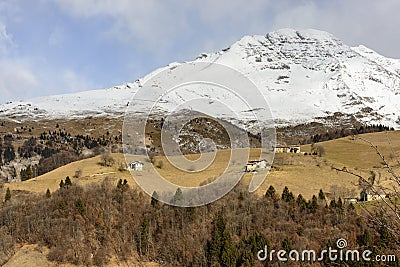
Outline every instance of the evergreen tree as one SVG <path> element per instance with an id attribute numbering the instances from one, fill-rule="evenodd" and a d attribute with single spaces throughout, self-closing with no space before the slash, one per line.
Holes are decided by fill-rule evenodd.
<path id="1" fill-rule="evenodd" d="M 26 175 L 27 179 L 29 179 L 33 178 L 33 173 L 31 165 L 29 165 L 26 170 Z"/>
<path id="2" fill-rule="evenodd" d="M 299 206 L 301 211 L 305 210 L 307 205 L 306 201 L 302 195 L 300 194 L 299 194 L 296 201 L 297 205 Z"/>
<path id="3" fill-rule="evenodd" d="M 274 187 L 273 187 L 271 184 L 266 192 L 265 196 L 270 198 L 274 198 L 275 196 L 276 191 Z"/>
<path id="4" fill-rule="evenodd" d="M 117 184 L 117 189 L 121 192 L 122 192 L 126 191 L 128 187 L 128 183 L 126 179 L 123 180 L 121 179 L 120 178 Z"/>
<path id="5" fill-rule="evenodd" d="M 319 200 L 325 200 L 325 195 L 323 191 L 322 190 L 321 188 L 318 195 Z"/>
<path id="6" fill-rule="evenodd" d="M 64 188 L 65 185 L 64 180 L 61 180 L 59 186 L 61 187 L 59 188 Z"/>
<path id="7" fill-rule="evenodd" d="M 78 198 L 75 203 L 75 206 L 77 210 L 80 214 L 82 216 L 84 215 L 85 211 L 85 206 L 81 198 Z"/>
<path id="8" fill-rule="evenodd" d="M 150 230 L 149 229 L 149 222 L 147 218 L 148 217 L 144 217 L 140 229 L 140 241 L 139 250 L 139 254 L 142 255 L 146 253 L 148 249 L 149 237 Z"/>
<path id="9" fill-rule="evenodd" d="M 339 197 L 338 201 L 336 205 L 336 207 L 340 210 L 344 209 L 343 208 L 343 203 L 341 198 Z"/>
<path id="10" fill-rule="evenodd" d="M 11 201 L 11 192 L 9 188 L 7 188 L 5 196 L 5 202 L 9 201 L 10 199 Z"/>
<path id="11" fill-rule="evenodd" d="M 236 266 L 237 257 L 237 253 L 236 249 L 232 243 L 230 233 L 226 229 L 226 225 L 225 220 L 221 212 L 218 212 L 216 217 L 214 221 L 214 228 L 211 241 L 208 245 L 209 255 L 209 265 L 219 264 L 221 266 Z"/>
<path id="12" fill-rule="evenodd" d="M 292 242 L 290 237 L 286 236 L 284 240 L 282 242 L 282 246 L 283 250 L 285 250 L 288 254 L 292 249 Z"/>
<path id="13" fill-rule="evenodd" d="M 73 185 L 72 184 L 72 183 L 69 176 L 67 176 L 65 180 L 65 185 L 67 188 Z"/>
<path id="14" fill-rule="evenodd" d="M 318 205 L 318 201 L 316 196 L 314 194 L 311 201 L 311 202 L 309 206 L 310 211 L 311 213 L 315 213 L 317 211 Z"/>
<path id="15" fill-rule="evenodd" d="M 286 202 L 290 202 L 294 201 L 294 196 L 292 192 L 291 193 L 286 185 L 285 187 L 282 194 L 281 199 L 285 201 Z"/>
<path id="16" fill-rule="evenodd" d="M 50 198 L 51 197 L 51 193 L 49 187 L 46 192 L 46 198 Z"/>
<path id="17" fill-rule="evenodd" d="M 181 189 L 179 188 L 178 187 L 173 198 L 173 202 L 174 204 L 178 204 L 182 202 L 183 200 L 183 194 Z"/>
<path id="18" fill-rule="evenodd" d="M 285 186 L 282 193 L 281 199 L 285 201 L 287 201 L 289 197 L 289 190 L 287 186 Z"/>
<path id="19" fill-rule="evenodd" d="M 118 183 L 117 184 L 117 189 L 120 189 L 121 191 L 122 187 L 122 179 L 119 179 Z"/>
<path id="20" fill-rule="evenodd" d="M 151 201 L 151 205 L 154 207 L 158 205 L 158 200 L 159 196 L 155 190 L 152 195 Z"/>
<path id="21" fill-rule="evenodd" d="M 360 247 L 361 246 L 368 247 L 370 246 L 372 242 L 372 238 L 370 232 L 366 229 L 365 229 L 362 235 L 361 235 L 357 237 L 357 241 Z"/>
<path id="22" fill-rule="evenodd" d="M 20 172 L 21 181 L 25 181 L 30 179 L 33 178 L 33 174 L 31 166 L 29 165 L 26 169 L 22 169 Z"/>
<path id="23" fill-rule="evenodd" d="M 15 152 L 13 147 L 11 146 L 10 146 L 6 148 L 4 152 L 4 159 L 5 163 L 11 162 L 11 161 L 15 159 Z"/>
<path id="24" fill-rule="evenodd" d="M 337 207 L 336 202 L 333 198 L 330 202 L 329 207 L 332 208 L 336 208 Z"/>
<path id="25" fill-rule="evenodd" d="M 379 225 L 378 231 L 379 235 L 378 248 L 389 248 L 392 241 L 395 240 L 395 239 L 388 228 L 388 227 L 385 221 L 384 220 L 380 226 Z"/>

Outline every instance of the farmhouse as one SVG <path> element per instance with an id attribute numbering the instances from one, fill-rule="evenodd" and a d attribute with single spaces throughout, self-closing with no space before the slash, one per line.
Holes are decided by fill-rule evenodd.
<path id="1" fill-rule="evenodd" d="M 373 190 L 371 189 L 365 189 L 360 192 L 360 201 L 368 201 L 379 200 L 386 197 L 387 196 L 384 191 L 378 188 Z"/>
<path id="2" fill-rule="evenodd" d="M 289 149 L 289 147 L 287 146 L 275 146 L 274 148 L 274 152 L 277 153 L 288 153 Z"/>
<path id="3" fill-rule="evenodd" d="M 248 172 L 254 172 L 257 168 L 258 167 L 256 163 L 247 163 L 245 167 L 245 171 Z"/>
<path id="4" fill-rule="evenodd" d="M 301 150 L 299 145 L 294 145 L 290 146 L 275 146 L 274 148 L 274 152 L 277 153 L 301 153 Z"/>
<path id="5" fill-rule="evenodd" d="M 130 170 L 141 171 L 143 170 L 143 166 L 144 164 L 140 161 L 135 161 L 130 163 L 129 162 L 128 169 Z"/>
<path id="6" fill-rule="evenodd" d="M 252 172 L 256 170 L 258 168 L 266 168 L 267 166 L 267 161 L 264 159 L 260 160 L 254 160 L 248 161 L 248 162 L 245 167 L 245 171 L 248 172 Z"/>

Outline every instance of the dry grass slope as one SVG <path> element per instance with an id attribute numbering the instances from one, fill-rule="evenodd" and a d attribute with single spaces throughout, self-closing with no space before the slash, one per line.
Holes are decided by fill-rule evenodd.
<path id="1" fill-rule="evenodd" d="M 347 137 L 317 144 L 325 148 L 326 154 L 322 157 L 291 154 L 276 154 L 274 168 L 270 171 L 265 180 L 258 190 L 258 194 L 263 195 L 269 186 L 273 185 L 279 194 L 286 185 L 295 195 L 301 194 L 308 199 L 322 188 L 329 196 L 333 187 L 359 191 L 356 178 L 348 174 L 332 170 L 331 165 L 341 168 L 345 166 L 353 169 L 361 174 L 366 175 L 371 171 L 375 171 L 383 182 L 388 175 L 385 169 L 383 169 L 380 160 L 373 149 L 364 142 Z M 24 182 L 8 184 L 11 190 L 23 190 L 40 193 L 44 193 L 49 188 L 52 192 L 59 187 L 60 180 L 70 175 L 73 183 L 84 185 L 90 183 L 96 183 L 108 176 L 115 181 L 119 179 L 127 179 L 130 185 L 136 184 L 128 171 L 119 172 L 117 163 L 125 161 L 122 154 L 112 154 L 116 161 L 115 166 L 107 167 L 100 165 L 101 160 L 99 156 L 72 163 L 36 178 Z M 205 181 L 215 179 L 225 170 L 230 154 L 230 150 L 219 151 L 213 164 L 202 172 L 189 173 L 176 169 L 163 155 L 155 158 L 155 165 L 162 161 L 162 168 L 156 168 L 162 175 L 172 182 L 181 186 L 197 186 Z M 388 157 L 393 165 L 397 164 L 395 156 L 400 154 L 400 131 L 392 132 L 373 133 L 362 135 L 362 137 L 371 141 Z M 257 149 L 252 149 L 250 158 L 256 158 L 261 151 Z M 78 169 L 82 170 L 82 178 L 72 178 Z M 249 182 L 252 174 L 244 174 L 244 180 Z M 310 144 L 302 147 L 303 151 L 310 152 Z M 199 155 L 188 155 L 188 159 L 197 159 Z M 150 162 L 145 162 L 145 170 L 147 166 Z M 398 165 L 395 170 L 400 170 Z M 145 175 L 145 171 L 139 175 Z"/>

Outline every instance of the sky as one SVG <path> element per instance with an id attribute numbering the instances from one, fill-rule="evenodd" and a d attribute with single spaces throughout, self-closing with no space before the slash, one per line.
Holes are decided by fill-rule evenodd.
<path id="1" fill-rule="evenodd" d="M 362 44 L 385 56 L 400 59 L 400 1 L 396 0 L 240 0 L 45 0 L 0 0 L 0 103 L 22 100 L 40 96 L 77 92 L 93 89 L 107 88 L 135 80 L 158 68 L 175 61 L 180 62 L 194 59 L 198 55 L 204 52 L 218 51 L 229 46 L 246 35 L 263 35 L 274 30 L 285 28 L 305 29 L 310 28 L 328 31 L 348 45 L 354 46 Z"/>

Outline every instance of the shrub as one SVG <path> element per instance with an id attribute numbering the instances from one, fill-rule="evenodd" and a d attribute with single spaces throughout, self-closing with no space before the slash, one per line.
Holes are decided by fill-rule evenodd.
<path id="1" fill-rule="evenodd" d="M 110 167 L 114 165 L 115 161 L 111 154 L 108 152 L 106 152 L 101 155 L 101 161 L 103 166 Z"/>

